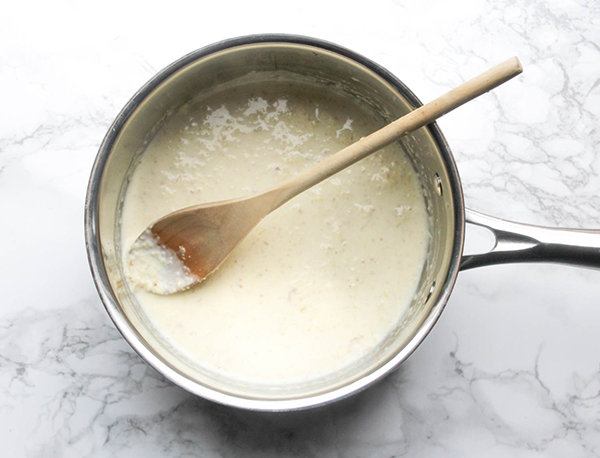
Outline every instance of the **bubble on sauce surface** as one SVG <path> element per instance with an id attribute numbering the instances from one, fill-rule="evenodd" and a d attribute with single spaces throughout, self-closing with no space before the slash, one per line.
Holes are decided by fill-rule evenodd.
<path id="1" fill-rule="evenodd" d="M 149 291 L 161 295 L 172 294 L 186 289 L 199 281 L 198 277 L 191 273 L 190 269 L 182 263 L 176 253 L 158 242 L 148 228 L 140 236 L 132 246 L 127 256 L 125 267 L 127 276 L 132 283 Z"/>

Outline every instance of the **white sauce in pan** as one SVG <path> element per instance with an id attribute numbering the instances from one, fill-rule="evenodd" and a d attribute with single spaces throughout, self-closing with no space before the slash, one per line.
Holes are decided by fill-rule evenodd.
<path id="1" fill-rule="evenodd" d="M 264 383 L 283 383 L 319 377 L 352 363 L 377 346 L 404 316 L 417 287 L 424 264 L 429 240 L 428 220 L 419 180 L 399 145 L 392 145 L 298 196 L 262 221 L 213 275 L 188 291 L 168 296 L 154 295 L 131 281 L 130 286 L 140 307 L 158 334 L 179 353 L 195 363 L 237 379 Z M 316 89 L 272 84 L 263 87 L 251 86 L 190 103 L 173 115 L 150 143 L 133 173 L 126 192 L 122 214 L 122 243 L 124 256 L 148 225 L 172 211 L 198 203 L 229 199 L 258 192 L 285 180 L 383 125 L 351 100 L 325 95 Z"/>

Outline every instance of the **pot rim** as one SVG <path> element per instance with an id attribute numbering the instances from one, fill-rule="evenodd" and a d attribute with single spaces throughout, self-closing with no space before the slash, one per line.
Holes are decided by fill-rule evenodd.
<path id="1" fill-rule="evenodd" d="M 330 391 L 306 397 L 290 399 L 256 399 L 241 397 L 220 392 L 189 379 L 160 358 L 149 348 L 121 311 L 107 275 L 102 254 L 99 227 L 99 191 L 105 167 L 115 142 L 123 126 L 141 103 L 155 88 L 176 72 L 201 58 L 233 47 L 264 43 L 284 43 L 304 45 L 319 48 L 336 53 L 357 62 L 381 77 L 392 86 L 415 108 L 422 105 L 419 99 L 394 75 L 368 58 L 333 43 L 305 36 L 284 34 L 257 34 L 228 39 L 203 47 L 184 56 L 162 70 L 138 90 L 116 117 L 101 144 L 90 175 L 85 204 L 85 238 L 88 260 L 96 288 L 107 312 L 121 334 L 130 345 L 146 362 L 172 382 L 194 394 L 221 404 L 250 410 L 271 412 L 307 409 L 331 403 L 359 392 L 385 377 L 399 367 L 415 350 L 429 333 L 439 318 L 450 296 L 458 274 L 464 242 L 465 220 L 464 198 L 457 168 L 448 144 L 436 123 L 426 126 L 438 147 L 449 176 L 450 192 L 454 207 L 454 242 L 447 274 L 436 303 L 426 319 L 411 340 L 392 358 L 376 370 L 348 384 Z"/>

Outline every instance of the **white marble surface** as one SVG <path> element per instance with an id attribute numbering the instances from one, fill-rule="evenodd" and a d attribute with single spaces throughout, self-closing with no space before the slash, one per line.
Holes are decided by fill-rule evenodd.
<path id="1" fill-rule="evenodd" d="M 526 68 L 523 76 L 439 121 L 459 164 L 468 207 L 506 218 L 553 226 L 600 227 L 600 8 L 598 0 L 421 0 L 223 2 L 78 2 L 15 1 L 3 6 L 0 46 L 0 441 L 5 457 L 164 456 L 445 457 L 591 457 L 600 455 L 600 272 L 554 265 L 488 267 L 462 273 L 444 315 L 425 342 L 397 373 L 357 397 L 317 410 L 278 416 L 239 411 L 195 398 L 154 372 L 131 349 L 111 324 L 95 291 L 88 268 L 83 239 L 84 194 L 92 162 L 108 126 L 129 97 L 157 71 L 189 51 L 224 38 L 259 32 L 297 33 L 330 40 L 368 56 L 400 77 L 423 100 L 428 100 L 498 62 L 517 54 Z"/>

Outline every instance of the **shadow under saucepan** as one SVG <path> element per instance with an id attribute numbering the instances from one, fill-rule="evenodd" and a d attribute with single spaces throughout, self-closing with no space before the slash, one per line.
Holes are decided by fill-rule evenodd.
<path id="1" fill-rule="evenodd" d="M 404 368 L 402 367 L 389 377 L 359 393 L 331 404 L 307 410 L 284 412 L 257 412 L 238 409 L 214 403 L 192 395 L 186 396 L 165 420 L 169 422 L 169 430 L 179 438 L 177 449 L 184 447 L 187 452 L 212 450 L 216 456 L 271 456 L 275 457 L 288 456 L 316 457 L 345 455 L 341 450 L 352 450 L 352 456 L 371 456 L 374 444 L 384 456 L 393 456 L 400 449 L 404 448 L 404 436 L 402 431 L 403 415 L 397 394 L 402 385 Z M 173 385 L 176 396 L 181 396 L 185 391 Z"/>

